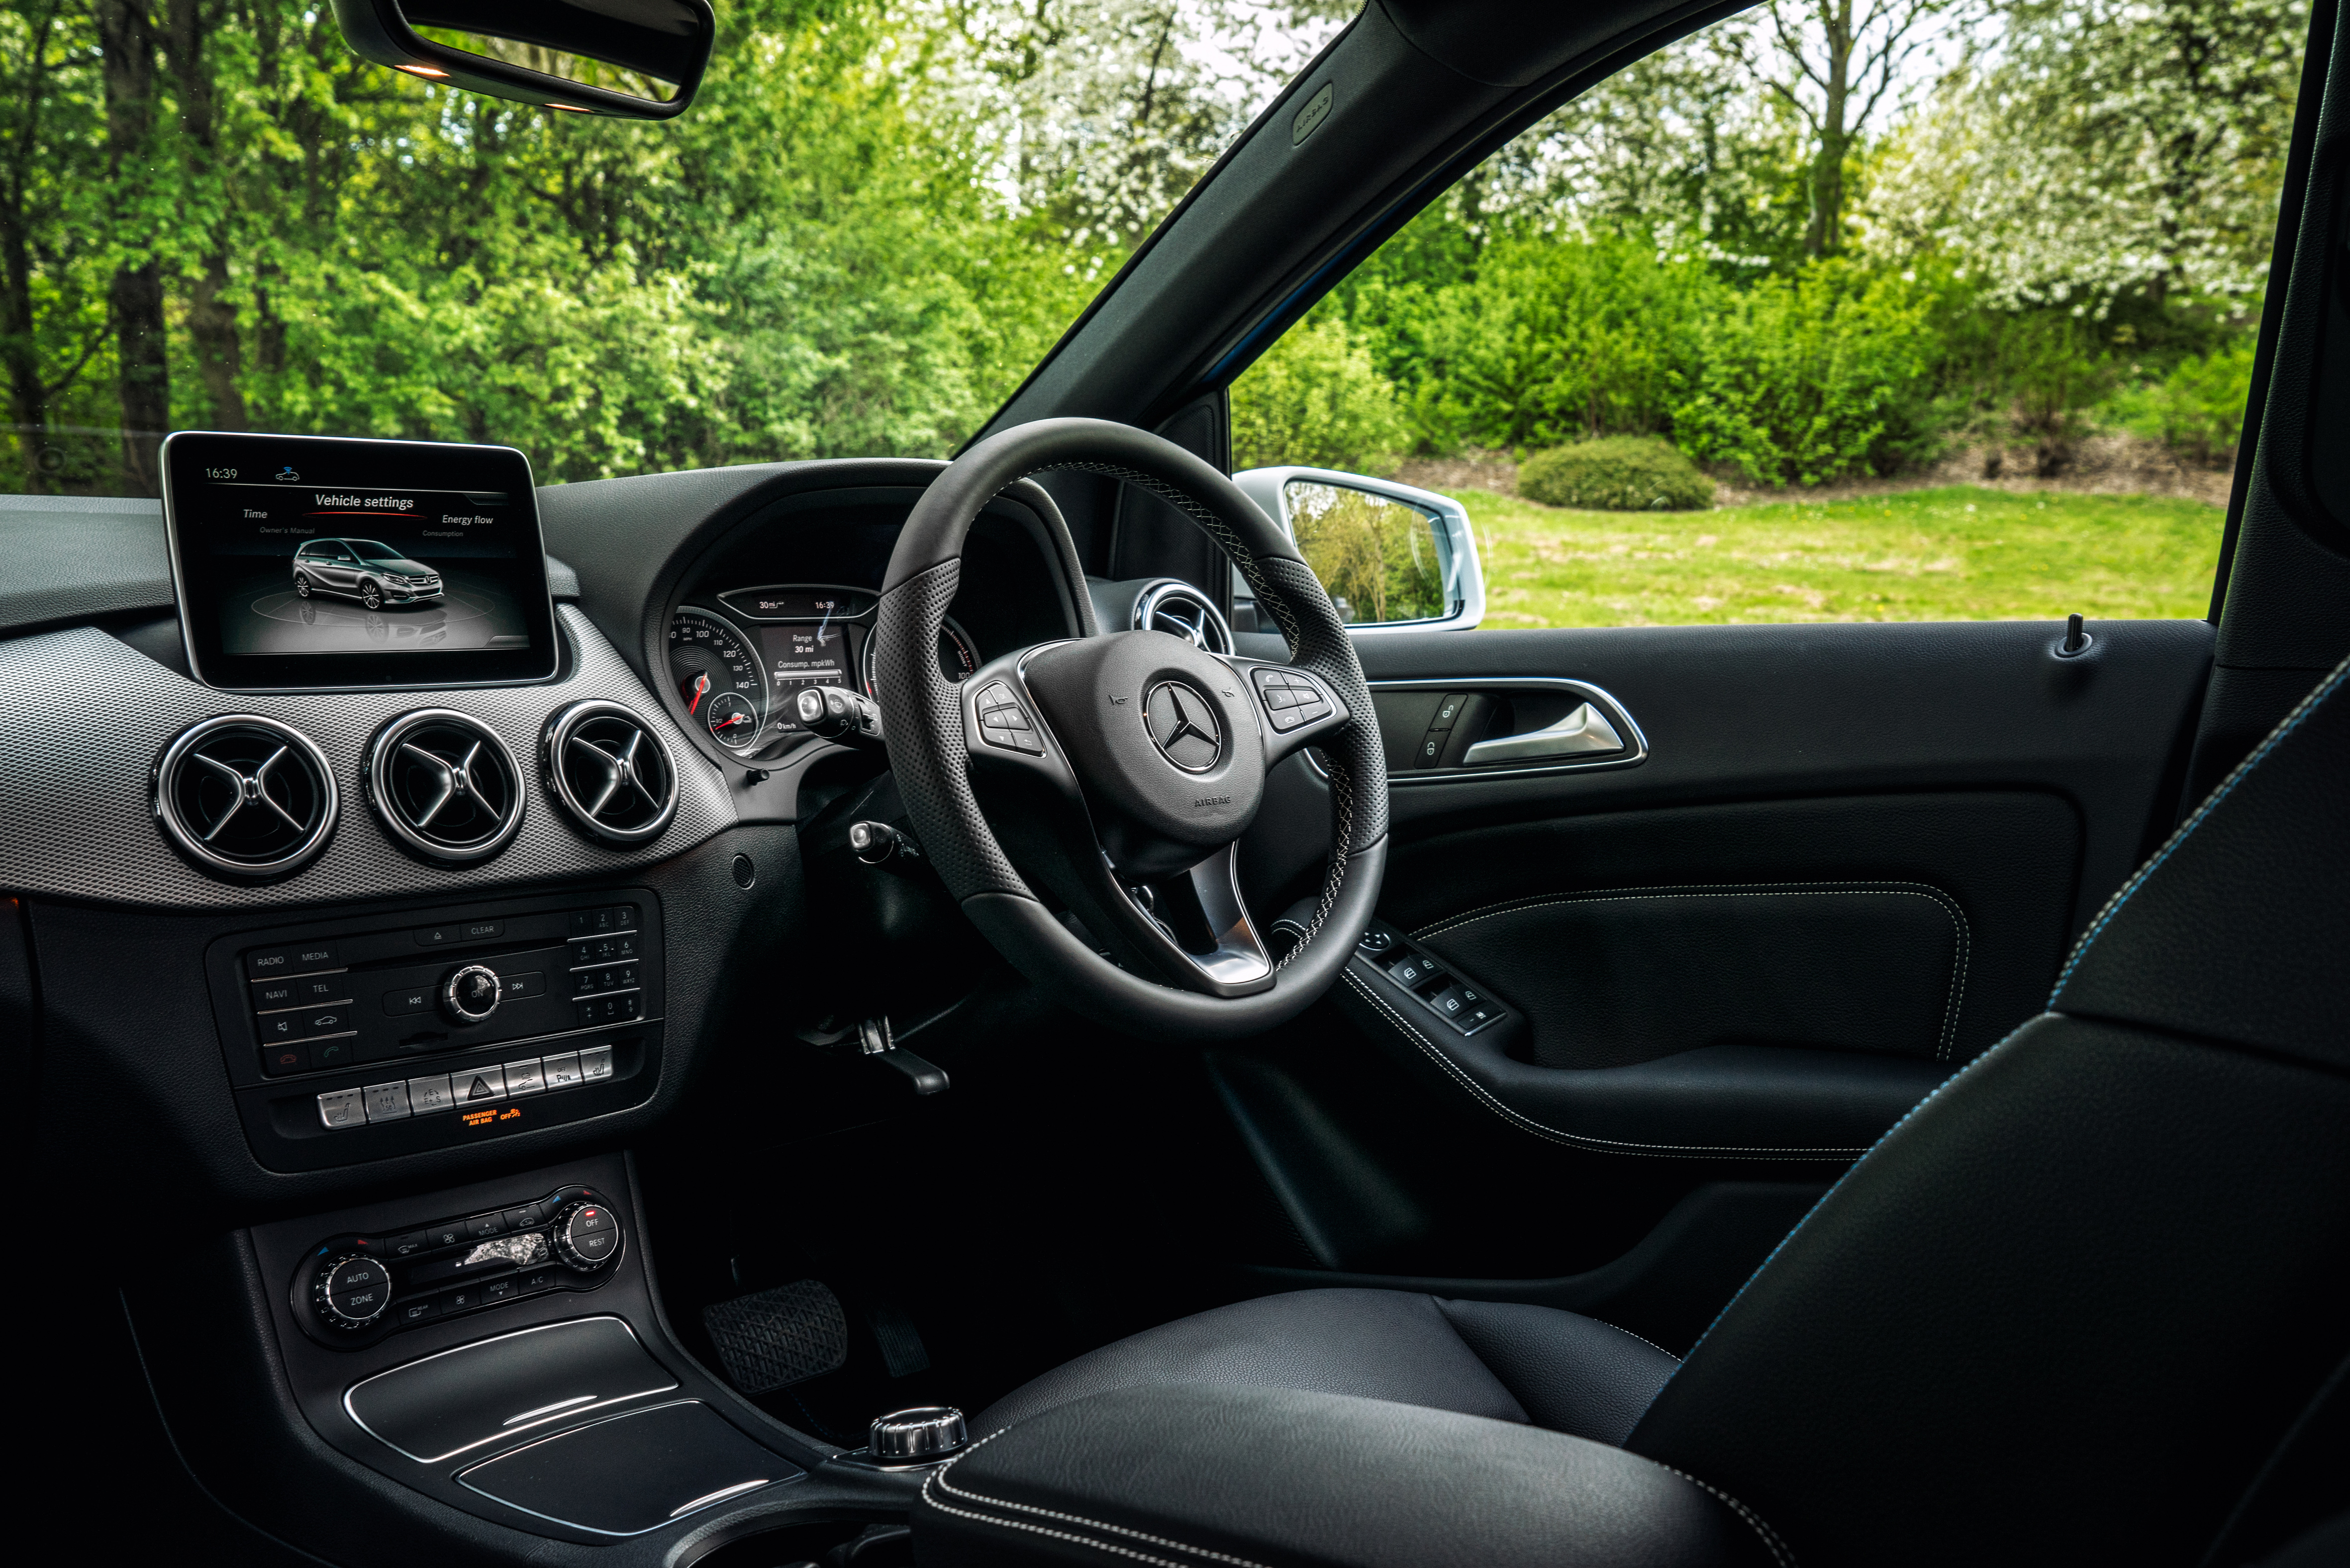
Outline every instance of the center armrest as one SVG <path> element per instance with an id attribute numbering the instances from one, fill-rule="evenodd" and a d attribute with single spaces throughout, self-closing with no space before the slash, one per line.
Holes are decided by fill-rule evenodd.
<path id="1" fill-rule="evenodd" d="M 1035 1563 L 1163 1564 L 1170 1568 L 1762 1568 L 1787 1561 L 1766 1528 L 1742 1506 L 1681 1474 L 1612 1447 L 1527 1426 L 1353 1397 L 1253 1387 L 1184 1386 L 1109 1391 L 1045 1411 L 985 1438 L 928 1480 L 912 1520 L 918 1559 L 927 1568 L 998 1568 Z"/>

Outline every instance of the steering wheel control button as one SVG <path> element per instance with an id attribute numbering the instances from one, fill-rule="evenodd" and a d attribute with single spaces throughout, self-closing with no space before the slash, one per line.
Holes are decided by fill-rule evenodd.
<path id="1" fill-rule="evenodd" d="M 1031 720 L 1014 694 L 1008 683 L 997 680 L 983 687 L 973 701 L 979 717 L 983 742 L 992 746 L 1029 755 L 1043 755 L 1043 746 Z"/>
<path id="2" fill-rule="evenodd" d="M 371 1123 L 405 1119 L 411 1115 L 405 1080 L 367 1086 L 363 1092 L 367 1120 Z"/>
<path id="3" fill-rule="evenodd" d="M 958 1408 L 941 1406 L 910 1408 L 881 1417 L 870 1423 L 868 1451 L 876 1462 L 894 1465 L 919 1465 L 941 1460 L 962 1449 L 969 1440 L 965 1417 Z"/>
<path id="4" fill-rule="evenodd" d="M 1278 667 L 1259 667 L 1252 670 L 1252 679 L 1274 731 L 1284 733 L 1329 715 L 1332 710 L 1330 699 L 1313 678 L 1301 672 Z"/>
<path id="5" fill-rule="evenodd" d="M 453 971 L 442 984 L 441 1000 L 443 1011 L 452 1022 L 463 1026 L 484 1023 L 495 1012 L 502 999 L 502 982 L 496 973 L 485 965 L 470 964 Z"/>
<path id="6" fill-rule="evenodd" d="M 337 1129 L 364 1125 L 366 1118 L 362 1091 L 358 1088 L 320 1093 L 317 1099 L 321 1122 L 327 1128 Z"/>

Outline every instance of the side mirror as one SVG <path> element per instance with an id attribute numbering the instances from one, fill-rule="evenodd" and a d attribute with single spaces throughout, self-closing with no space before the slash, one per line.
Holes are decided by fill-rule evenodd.
<path id="1" fill-rule="evenodd" d="M 689 104 L 704 73 L 714 43 L 715 16 L 709 0 L 332 0 L 338 24 L 352 51 L 371 61 L 466 90 L 576 112 L 653 119 L 673 118 Z"/>
<path id="2" fill-rule="evenodd" d="M 1233 475 L 1234 483 L 1288 533 L 1357 635 L 1404 630 L 1472 629 L 1485 612 L 1485 592 L 1473 530 L 1464 508 L 1448 497 L 1399 483 L 1314 468 L 1286 466 L 1247 470 Z M 1234 575 L 1234 629 L 1279 630 L 1258 621 L 1251 592 Z"/>

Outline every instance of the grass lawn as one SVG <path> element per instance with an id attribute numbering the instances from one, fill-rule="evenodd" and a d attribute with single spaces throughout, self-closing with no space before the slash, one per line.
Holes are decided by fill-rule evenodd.
<path id="1" fill-rule="evenodd" d="M 1488 587 L 1487 628 L 1796 621 L 2059 618 L 2072 611 L 2095 618 L 2199 618 L 2207 613 L 2224 516 L 2221 509 L 2190 500 L 2081 494 L 2018 494 L 1968 485 L 1822 503 L 1782 502 L 1702 512 L 1625 514 L 1555 509 L 1482 491 L 1456 493 L 1475 523 Z"/>

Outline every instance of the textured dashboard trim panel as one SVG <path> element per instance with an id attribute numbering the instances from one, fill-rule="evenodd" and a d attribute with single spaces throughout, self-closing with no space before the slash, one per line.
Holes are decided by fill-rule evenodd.
<path id="1" fill-rule="evenodd" d="M 722 779 L 689 745 L 619 653 L 577 609 L 563 605 L 556 613 L 577 654 L 567 678 L 545 685 L 454 691 L 378 691 L 264 695 L 220 692 L 188 680 L 101 631 L 83 627 L 0 642 L 0 889 L 154 908 L 193 909 L 287 906 L 425 894 L 468 898 L 524 883 L 606 874 L 669 858 L 733 826 L 736 816 Z M 235 886 L 199 873 L 168 846 L 151 815 L 151 763 L 172 738 L 194 722 L 221 713 L 252 712 L 277 719 L 308 734 L 326 753 L 347 799 L 363 798 L 362 761 L 369 738 L 389 719 L 418 708 L 453 706 L 491 724 L 517 756 L 534 756 L 547 715 L 582 698 L 623 701 L 660 727 L 681 767 L 677 818 L 653 843 L 627 850 L 588 841 L 564 818 L 531 769 L 523 823 L 508 847 L 486 865 L 449 869 L 404 855 L 365 814 L 348 814 L 323 855 L 295 876 L 263 886 Z"/>

